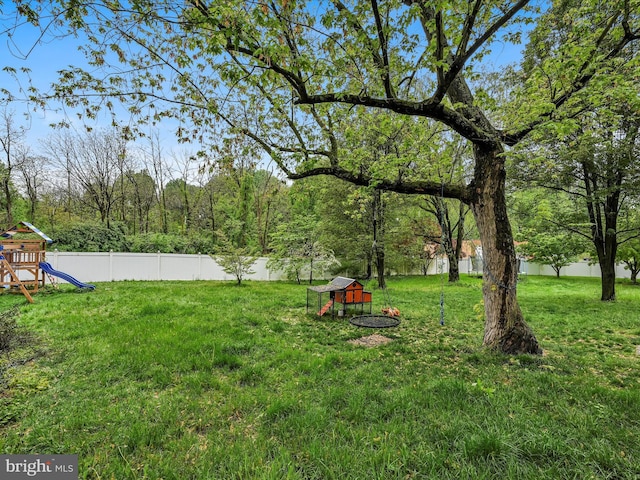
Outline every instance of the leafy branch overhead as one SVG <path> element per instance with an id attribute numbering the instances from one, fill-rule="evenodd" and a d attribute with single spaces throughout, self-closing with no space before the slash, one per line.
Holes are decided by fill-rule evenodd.
<path id="1" fill-rule="evenodd" d="M 16 2 L 21 12 L 46 32 L 66 22 L 88 38 L 83 48 L 96 70 L 71 68 L 63 73 L 52 94 L 73 106 L 84 106 L 86 115 L 96 115 L 96 107 L 113 107 L 112 100 L 125 101 L 141 123 L 160 122 L 167 116 L 179 116 L 183 121 L 177 133 L 186 141 L 213 141 L 229 128 L 253 138 L 292 178 L 328 173 L 363 186 L 374 182 L 397 192 L 434 193 L 441 189 L 441 178 L 388 175 L 381 178 L 347 164 L 340 146 L 345 142 L 341 134 L 351 111 L 338 108 L 338 104 L 381 108 L 404 115 L 432 119 L 478 145 L 515 144 L 539 125 L 572 113 L 571 99 L 590 82 L 603 81 L 610 70 L 629 56 L 629 45 L 638 38 L 637 0 L 610 2 L 604 7 L 587 2 L 565 3 L 560 7 L 543 11 L 526 0 L 490 2 L 477 1 L 454 5 L 409 0 L 361 5 L 329 0 L 312 5 L 293 1 L 250 3 L 236 0 L 209 2 L 192 0 L 184 2 L 142 1 L 131 4 L 116 2 L 60 2 L 49 10 L 32 2 Z M 480 62 L 506 39 L 518 39 L 521 32 L 529 32 L 530 43 L 519 75 L 527 87 L 515 95 L 511 105 L 519 121 L 499 122 L 489 120 L 483 100 L 486 93 L 476 80 L 487 72 Z M 447 183 L 445 195 L 469 201 L 472 192 Z M 422 139 L 425 146 L 436 146 L 440 137 L 431 142 Z M 490 91 L 488 101 L 496 98 Z"/>

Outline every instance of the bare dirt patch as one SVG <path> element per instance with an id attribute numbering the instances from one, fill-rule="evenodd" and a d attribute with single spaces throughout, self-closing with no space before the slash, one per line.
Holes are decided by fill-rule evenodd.
<path id="1" fill-rule="evenodd" d="M 392 341 L 392 339 L 378 334 L 373 334 L 368 336 L 362 337 L 357 339 L 349 340 L 348 343 L 359 346 L 373 347 L 386 344 Z"/>

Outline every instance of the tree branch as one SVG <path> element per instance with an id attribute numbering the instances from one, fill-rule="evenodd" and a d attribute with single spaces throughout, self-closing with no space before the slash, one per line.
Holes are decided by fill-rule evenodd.
<path id="1" fill-rule="evenodd" d="M 382 23 L 379 12 L 377 0 L 371 0 L 372 10 L 373 10 L 376 27 L 382 55 L 382 78 L 387 98 L 395 98 L 396 96 L 391 84 L 390 77 L 387 40 L 384 32 Z"/>
<path id="2" fill-rule="evenodd" d="M 592 50 L 592 54 L 588 56 L 578 70 L 576 76 L 567 90 L 559 96 L 552 100 L 554 107 L 550 112 L 542 114 L 528 125 L 517 132 L 509 134 L 504 131 L 500 132 L 505 144 L 513 147 L 538 126 L 544 123 L 552 118 L 556 111 L 566 104 L 574 95 L 584 89 L 590 81 L 596 74 L 595 64 L 598 60 L 596 53 L 606 39 L 607 35 L 613 27 L 615 22 L 621 14 L 619 13 L 612 15 L 604 29 L 598 37 Z M 628 25 L 624 26 L 626 20 L 622 20 L 624 34 L 616 44 L 609 49 L 608 53 L 601 58 L 600 62 L 605 63 L 613 59 L 620 54 L 626 46 L 640 38 L 637 32 L 632 32 Z"/>
<path id="3" fill-rule="evenodd" d="M 361 172 L 357 174 L 339 167 L 317 167 L 306 171 L 286 174 L 290 180 L 296 180 L 314 176 L 325 175 L 333 176 L 359 186 L 374 186 L 380 190 L 391 191 L 398 193 L 434 195 L 457 199 L 467 203 L 470 201 L 471 196 L 466 186 L 443 184 L 431 181 L 405 181 L 399 182 L 385 179 L 381 180 L 377 180 L 365 175 Z"/>
<path id="4" fill-rule="evenodd" d="M 381 49 L 383 49 L 383 55 L 381 56 L 372 40 L 368 36 L 366 31 L 353 14 L 340 0 L 331 0 L 337 10 L 345 16 L 348 24 L 354 29 L 355 33 L 361 36 L 363 42 L 372 56 L 375 65 L 381 72 L 381 77 L 385 88 L 385 92 L 388 98 L 393 98 L 395 95 L 391 87 L 390 82 L 388 65 L 388 59 L 385 54 L 386 41 L 382 32 L 382 25 L 378 25 L 379 19 L 379 14 L 377 8 L 377 0 L 371 0 L 372 6 L 376 20 Z"/>
<path id="5" fill-rule="evenodd" d="M 475 21 L 482 0 L 477 0 L 472 15 L 465 20 L 465 24 L 463 32 L 463 38 L 459 46 L 459 50 L 462 49 L 461 54 L 457 54 L 451 63 L 442 83 L 434 95 L 434 98 L 443 98 L 450 85 L 460 72 L 468 60 L 472 56 L 502 27 L 530 2 L 527 0 L 520 0 L 510 9 L 487 29 L 471 46 L 468 50 L 464 50 Z"/>
<path id="6" fill-rule="evenodd" d="M 402 114 L 432 118 L 440 121 L 467 139 L 479 145 L 495 147 L 498 141 L 460 113 L 440 103 L 435 103 L 428 100 L 423 102 L 416 102 L 399 99 L 386 99 L 343 93 L 325 93 L 327 94 L 309 95 L 296 99 L 295 104 L 302 104 L 342 103 L 352 105 L 386 109 Z"/>

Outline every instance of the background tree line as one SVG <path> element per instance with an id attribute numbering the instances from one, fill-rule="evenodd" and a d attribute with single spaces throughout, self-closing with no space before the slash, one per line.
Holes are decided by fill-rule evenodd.
<path id="1" fill-rule="evenodd" d="M 287 269 L 293 279 L 300 281 L 312 280 L 314 271 L 326 270 L 368 278 L 382 268 L 382 273 L 417 271 L 425 273 L 436 252 L 432 245 L 442 237 L 432 198 L 409 196 L 355 186 L 331 177 L 316 177 L 288 183 L 239 139 L 228 139 L 209 157 L 164 152 L 157 134 L 141 142 L 135 142 L 128 130 L 120 128 L 76 132 L 66 129 L 55 129 L 35 147 L 26 145 L 26 130 L 19 125 L 12 111 L 5 110 L 2 119 L 2 144 L 5 148 L 1 171 L 0 222 L 7 228 L 22 219 L 33 223 L 55 240 L 54 248 L 64 251 L 114 251 L 218 254 L 233 248 L 243 248 L 248 254 L 272 256 L 275 265 Z M 375 258 L 384 251 L 384 261 Z"/>

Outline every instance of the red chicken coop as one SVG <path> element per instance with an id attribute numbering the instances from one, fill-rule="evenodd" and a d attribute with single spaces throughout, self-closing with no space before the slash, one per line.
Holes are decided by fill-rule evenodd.
<path id="1" fill-rule="evenodd" d="M 308 287 L 307 292 L 307 313 L 314 310 L 318 316 L 322 316 L 326 313 L 330 311 L 333 318 L 337 312 L 338 316 L 344 316 L 348 308 L 353 307 L 354 312 L 363 314 L 366 307 L 371 314 L 372 295 L 371 292 L 365 291 L 364 287 L 361 283 L 354 279 L 343 277 L 336 277 L 329 284 L 317 286 Z"/>

